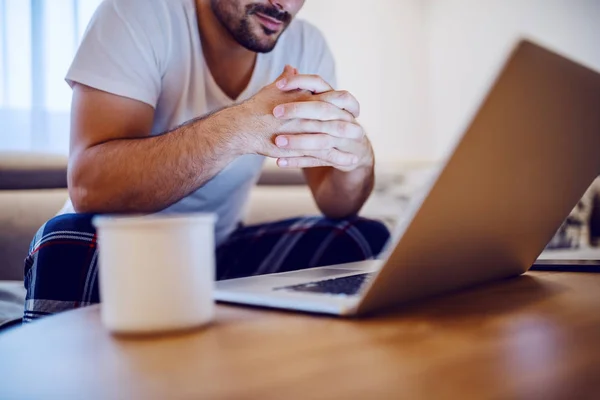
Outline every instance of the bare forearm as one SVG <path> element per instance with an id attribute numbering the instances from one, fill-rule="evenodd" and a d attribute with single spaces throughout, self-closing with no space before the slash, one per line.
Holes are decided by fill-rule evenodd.
<path id="1" fill-rule="evenodd" d="M 135 139 L 118 139 L 99 144 L 72 155 L 69 170 L 69 192 L 76 210 L 80 212 L 156 212 L 169 206 L 197 189 L 217 174 L 238 155 L 234 138 L 239 130 L 233 117 L 234 109 L 225 109 L 209 117 L 192 121 L 172 131 L 159 136 Z"/>
<path id="2" fill-rule="evenodd" d="M 372 165 L 359 168 L 349 172 L 345 172 L 331 167 L 323 168 L 320 172 L 320 181 L 313 191 L 314 197 L 320 210 L 326 216 L 330 218 L 344 218 L 358 213 L 371 194 L 374 184 L 374 176 Z"/>

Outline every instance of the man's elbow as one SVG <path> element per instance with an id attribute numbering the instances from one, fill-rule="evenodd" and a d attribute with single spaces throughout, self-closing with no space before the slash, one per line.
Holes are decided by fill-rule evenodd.
<path id="1" fill-rule="evenodd" d="M 75 211 L 79 213 L 96 213 L 107 212 L 104 209 L 106 205 L 101 197 L 102 191 L 98 188 L 94 178 L 93 173 L 88 173 L 81 165 L 77 165 L 79 160 L 73 160 L 69 166 L 68 175 L 68 191 L 71 202 Z"/>
<path id="2" fill-rule="evenodd" d="M 70 182 L 68 193 L 69 191 L 69 196 L 74 209 L 78 213 L 99 213 L 103 211 L 99 205 L 97 200 L 93 194 L 94 191 L 84 185 L 79 184 L 75 183 L 71 184 Z"/>

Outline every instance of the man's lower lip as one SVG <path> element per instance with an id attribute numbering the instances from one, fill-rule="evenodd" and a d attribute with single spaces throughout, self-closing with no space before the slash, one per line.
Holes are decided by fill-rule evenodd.
<path id="1" fill-rule="evenodd" d="M 266 18 L 260 14 L 256 13 L 258 14 L 255 14 L 260 21 L 262 25 L 268 29 L 275 31 L 279 30 L 279 28 L 284 24 L 281 22 L 275 22 L 272 20 L 268 18 Z"/>

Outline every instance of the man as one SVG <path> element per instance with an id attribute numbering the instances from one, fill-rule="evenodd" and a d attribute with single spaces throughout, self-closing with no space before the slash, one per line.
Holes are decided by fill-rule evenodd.
<path id="1" fill-rule="evenodd" d="M 312 26 L 294 18 L 305 0 L 107 0 L 101 4 L 90 24 L 66 78 L 73 89 L 71 143 L 68 176 L 70 201 L 60 215 L 46 223 L 34 238 L 25 267 L 25 284 L 28 291 L 24 320 L 98 302 L 96 236 L 90 220 L 95 213 L 215 212 L 218 216 L 216 227 L 217 279 L 223 279 L 368 259 L 378 255 L 388 238 L 388 231 L 381 223 L 355 217 L 372 190 L 374 157 L 371 145 L 358 121 L 359 103 L 350 93 L 335 90 L 334 61 L 321 34 Z M 251 227 L 240 226 L 241 212 L 249 191 L 258 178 L 265 157 L 276 158 L 280 168 L 303 168 L 306 180 L 324 217 L 300 218 Z"/>

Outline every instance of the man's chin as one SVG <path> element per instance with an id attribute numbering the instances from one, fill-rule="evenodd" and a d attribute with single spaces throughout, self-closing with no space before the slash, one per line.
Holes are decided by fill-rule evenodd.
<path id="1" fill-rule="evenodd" d="M 276 41 L 272 42 L 266 43 L 264 43 L 254 46 L 252 50 L 258 53 L 268 53 L 272 51 L 275 47 L 276 45 Z"/>
<path id="2" fill-rule="evenodd" d="M 280 35 L 270 35 L 263 33 L 259 35 L 255 35 L 253 40 L 252 40 L 250 45 L 253 49 L 250 50 L 262 53 L 267 53 L 273 50 L 276 45 Z"/>
<path id="3" fill-rule="evenodd" d="M 256 23 L 246 27 L 251 29 L 238 31 L 237 39 L 240 44 L 249 50 L 259 53 L 268 53 L 274 49 L 281 34 L 285 29 L 285 28 L 278 32 L 274 32 L 265 27 L 261 24 Z"/>

